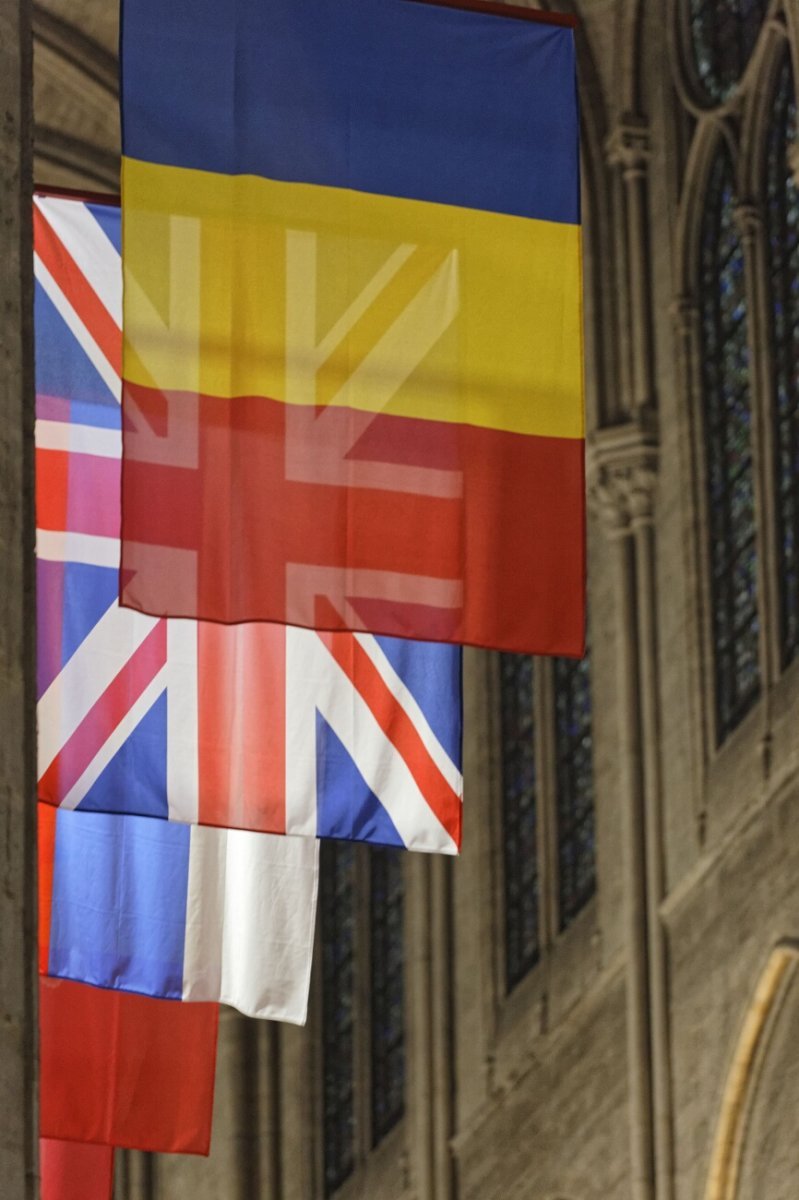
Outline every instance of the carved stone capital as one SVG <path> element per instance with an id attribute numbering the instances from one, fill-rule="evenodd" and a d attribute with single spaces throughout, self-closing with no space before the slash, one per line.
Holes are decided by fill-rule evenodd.
<path id="1" fill-rule="evenodd" d="M 657 434 L 652 421 L 648 420 L 602 430 L 593 439 L 588 449 L 588 503 L 601 521 L 606 536 L 612 539 L 627 536 L 642 524 L 651 524 L 654 518 L 658 464 Z"/>
<path id="2" fill-rule="evenodd" d="M 632 178 L 646 174 L 651 151 L 648 123 L 643 118 L 628 114 L 622 117 L 607 139 L 605 145 L 606 160 L 610 166 L 617 166 L 621 168 L 625 178 Z"/>

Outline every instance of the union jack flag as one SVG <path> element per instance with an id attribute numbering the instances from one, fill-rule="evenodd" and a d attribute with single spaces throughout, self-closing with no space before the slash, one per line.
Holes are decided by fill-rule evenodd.
<path id="1" fill-rule="evenodd" d="M 325 633 L 265 624 L 232 626 L 148 617 L 119 605 L 121 278 L 119 209 L 66 198 L 37 196 L 34 207 L 36 298 L 39 799 L 61 807 L 137 814 L 219 826 L 368 841 L 426 851 L 456 853 L 460 845 L 462 798 L 461 747 L 461 659 L 458 647 L 347 633 Z"/>

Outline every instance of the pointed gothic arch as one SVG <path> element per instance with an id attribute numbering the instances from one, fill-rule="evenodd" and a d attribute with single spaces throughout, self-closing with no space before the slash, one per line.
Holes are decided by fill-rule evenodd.
<path id="1" fill-rule="evenodd" d="M 741 1168 L 753 1103 L 762 1075 L 762 1070 L 767 1050 L 784 1010 L 784 1004 L 790 990 L 795 988 L 799 963 L 799 943 L 787 938 L 774 947 L 761 971 L 744 1016 L 724 1084 L 703 1200 L 737 1200 Z"/>
<path id="2" fill-rule="evenodd" d="M 743 28 L 738 28 L 730 10 L 738 8 L 742 0 L 667 0 L 667 27 L 673 79 L 683 105 L 697 117 L 714 110 L 735 111 L 740 107 L 741 99 L 759 70 L 758 60 L 762 43 L 761 30 L 771 20 L 780 16 L 783 0 L 750 0 L 743 14 Z M 728 36 L 727 25 L 733 35 Z M 701 48 L 705 41 L 704 56 Z"/>

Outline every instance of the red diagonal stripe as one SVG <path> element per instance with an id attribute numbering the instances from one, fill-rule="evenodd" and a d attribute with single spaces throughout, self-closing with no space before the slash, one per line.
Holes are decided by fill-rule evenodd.
<path id="1" fill-rule="evenodd" d="M 121 375 L 122 341 L 119 327 L 88 282 L 38 206 L 34 204 L 34 237 L 35 251 L 60 288 L 82 322 L 116 373 Z"/>
<path id="2" fill-rule="evenodd" d="M 384 733 L 404 760 L 432 811 L 458 847 L 460 845 L 462 810 L 461 799 L 451 787 L 430 755 L 418 730 L 390 690 L 372 661 L 353 635 L 346 633 L 326 633 L 318 632 L 318 636 L 348 679 L 366 703 Z"/>
<path id="3" fill-rule="evenodd" d="M 166 662 L 166 624 L 160 620 L 126 663 L 103 694 L 92 707 L 40 779 L 38 793 L 40 799 L 55 804 L 60 804 L 127 713 Z"/>

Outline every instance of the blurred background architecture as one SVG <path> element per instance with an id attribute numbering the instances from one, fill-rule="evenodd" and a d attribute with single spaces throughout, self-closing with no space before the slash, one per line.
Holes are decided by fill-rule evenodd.
<path id="1" fill-rule="evenodd" d="M 578 0 L 583 136 L 588 430 L 590 657 L 583 662 L 534 660 L 467 651 L 466 806 L 463 856 L 456 862 L 335 845 L 325 847 L 312 1018 L 304 1031 L 223 1014 L 211 1160 L 119 1154 L 117 1200 L 678 1200 L 788 1200 L 799 1194 L 799 392 L 799 150 L 796 139 L 799 0 Z M 36 181 L 113 192 L 118 189 L 117 0 L 38 0 L 35 6 Z"/>

